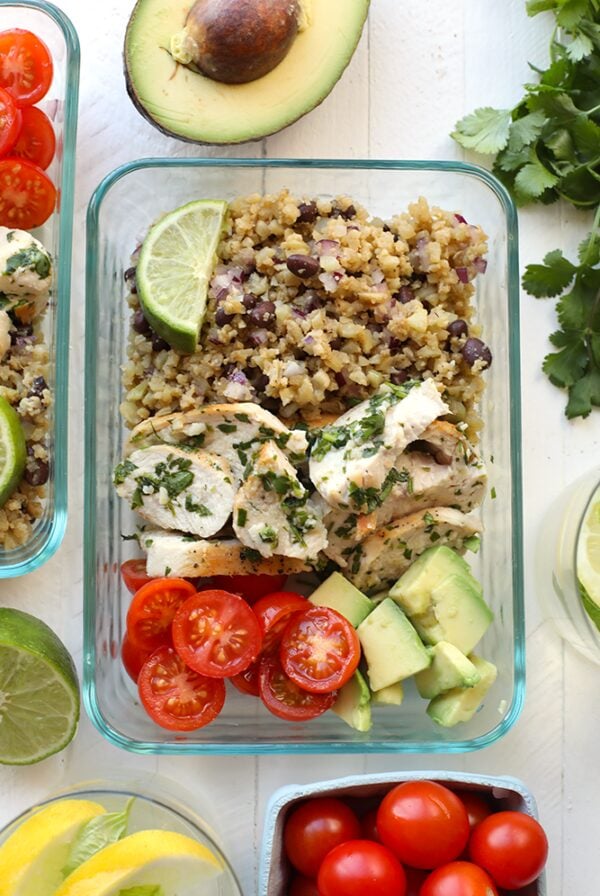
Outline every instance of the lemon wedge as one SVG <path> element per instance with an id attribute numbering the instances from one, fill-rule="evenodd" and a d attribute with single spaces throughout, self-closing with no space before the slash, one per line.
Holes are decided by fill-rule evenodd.
<path id="1" fill-rule="evenodd" d="M 193 839 L 178 833 L 161 830 L 147 830 L 132 834 L 102 849 L 72 872 L 55 892 L 54 896 L 119 896 L 120 891 L 129 888 L 154 885 L 162 887 L 166 896 L 184 896 L 199 893 L 199 885 L 221 873 L 223 869 L 220 861 L 210 850 Z"/>
<path id="2" fill-rule="evenodd" d="M 600 629 L 600 486 L 598 486 L 590 500 L 583 518 L 577 542 L 576 557 L 576 568 L 581 600 L 587 613 L 596 626 Z"/>
<path id="3" fill-rule="evenodd" d="M 71 843 L 82 825 L 105 811 L 104 807 L 92 801 L 65 799 L 42 808 L 19 826 L 0 848 L 0 891 L 3 896 L 50 896 L 63 881 L 62 868 L 67 859 Z"/>

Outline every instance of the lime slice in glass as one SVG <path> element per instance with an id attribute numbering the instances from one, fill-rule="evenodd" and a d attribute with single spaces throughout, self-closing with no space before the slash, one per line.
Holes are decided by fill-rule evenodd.
<path id="1" fill-rule="evenodd" d="M 199 200 L 187 204 L 167 214 L 151 228 L 143 244 L 136 272 L 137 288 L 144 315 L 152 327 L 172 348 L 183 353 L 193 353 L 197 345 L 199 333 L 205 314 L 208 285 L 214 265 L 215 255 L 224 225 L 227 203 L 220 200 Z"/>
<path id="2" fill-rule="evenodd" d="M 0 764 L 23 765 L 35 763 L 63 749 L 74 736 L 80 712 L 79 686 L 72 658 L 55 633 L 42 621 L 24 612 L 9 608 L 0 608 Z"/>
<path id="3" fill-rule="evenodd" d="M 584 608 L 596 626 L 600 630 L 600 485 L 594 492 L 587 506 L 581 525 L 577 541 L 576 552 L 576 563 L 577 579 L 581 598 Z"/>
<path id="4" fill-rule="evenodd" d="M 4 398 L 0 396 L 0 507 L 3 505 L 18 485 L 21 480 L 24 470 L 26 458 L 26 448 L 25 439 L 20 419 L 16 411 Z"/>

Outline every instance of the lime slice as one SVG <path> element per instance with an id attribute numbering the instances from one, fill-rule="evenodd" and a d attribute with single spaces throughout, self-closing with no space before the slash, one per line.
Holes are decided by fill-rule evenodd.
<path id="1" fill-rule="evenodd" d="M 71 843 L 82 825 L 91 819 L 105 813 L 104 807 L 97 803 L 85 800 L 65 799 L 43 807 L 22 823 L 0 848 L 0 875 L 3 896 L 51 896 L 64 879 L 62 869 L 68 858 Z"/>
<path id="2" fill-rule="evenodd" d="M 53 631 L 39 619 L 16 609 L 0 608 L 0 764 L 23 765 L 37 762 L 63 749 L 71 740 L 75 733 L 80 711 L 79 687 L 76 672 L 71 656 Z"/>
<path id="3" fill-rule="evenodd" d="M 223 870 L 221 862 L 210 850 L 193 839 L 178 833 L 161 830 L 147 830 L 132 834 L 102 849 L 72 872 L 55 892 L 54 896 L 119 896 L 121 891 L 129 888 L 145 886 L 162 886 L 165 896 L 189 896 L 202 892 L 202 883 L 217 876 Z"/>
<path id="4" fill-rule="evenodd" d="M 170 346 L 183 353 L 193 353 L 197 345 L 199 333 L 205 314 L 208 284 L 214 265 L 214 258 L 224 225 L 227 202 L 219 200 L 198 200 L 176 209 L 163 217 L 151 228 L 143 244 L 136 273 L 136 280 L 140 300 L 145 316 L 152 327 Z"/>
<path id="5" fill-rule="evenodd" d="M 3 505 L 21 481 L 26 461 L 26 444 L 20 419 L 17 413 L 4 397 L 0 397 L 0 507 Z"/>
<path id="6" fill-rule="evenodd" d="M 581 600 L 585 610 L 599 630 L 600 628 L 600 486 L 598 486 L 590 499 L 581 525 L 577 542 L 576 557 L 576 568 Z"/>

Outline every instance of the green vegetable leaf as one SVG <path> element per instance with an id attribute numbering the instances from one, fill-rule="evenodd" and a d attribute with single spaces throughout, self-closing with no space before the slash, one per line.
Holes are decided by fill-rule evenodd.
<path id="1" fill-rule="evenodd" d="M 588 36 L 580 32 L 567 46 L 567 52 L 570 59 L 575 62 L 580 61 L 591 54 L 593 50 L 593 42 Z"/>
<path id="2" fill-rule="evenodd" d="M 527 292 L 537 297 L 553 297 L 562 293 L 573 279 L 577 269 L 563 254 L 559 249 L 545 255 L 544 264 L 531 264 L 527 266 L 522 281 L 522 285 Z"/>
<path id="3" fill-rule="evenodd" d="M 165 896 L 163 887 L 160 885 L 142 885 L 124 889 L 119 891 L 119 896 Z"/>
<path id="4" fill-rule="evenodd" d="M 548 120 L 543 111 L 539 110 L 535 112 L 529 113 L 513 122 L 510 127 L 508 145 L 508 149 L 513 152 L 518 152 L 535 141 L 540 135 L 544 127 Z"/>
<path id="5" fill-rule="evenodd" d="M 557 331 L 550 336 L 551 342 L 562 350 L 547 355 L 543 363 L 543 369 L 553 384 L 562 387 L 569 387 L 574 385 L 582 376 L 585 372 L 588 364 L 588 356 L 584 340 L 577 334 L 566 334 L 561 331 Z"/>
<path id="6" fill-rule="evenodd" d="M 593 406 L 600 406 L 600 370 L 592 370 L 577 381 L 569 391 L 569 398 L 566 409 L 566 416 L 570 419 L 578 417 L 586 418 L 591 411 Z"/>
<path id="7" fill-rule="evenodd" d="M 587 15 L 589 11 L 588 0 L 563 0 L 562 7 L 558 13 L 556 18 L 559 26 L 567 30 L 572 30 L 576 28 Z"/>
<path id="8" fill-rule="evenodd" d="M 557 7 L 557 0 L 527 0 L 526 9 L 529 16 L 534 16 L 543 11 L 555 10 Z"/>
<path id="9" fill-rule="evenodd" d="M 559 178 L 550 171 L 541 163 L 536 156 L 517 173 L 515 180 L 515 188 L 517 201 L 523 204 L 532 199 L 538 198 L 547 190 L 558 184 Z"/>
<path id="10" fill-rule="evenodd" d="M 123 838 L 126 834 L 131 808 L 135 799 L 131 798 L 122 811 L 102 814 L 91 819 L 82 826 L 71 845 L 66 863 L 62 870 L 64 876 L 66 877 L 97 852 L 107 846 Z"/>
<path id="11" fill-rule="evenodd" d="M 485 107 L 479 109 L 463 118 L 456 124 L 451 136 L 464 147 L 483 154 L 495 154 L 505 147 L 508 141 L 511 122 L 511 110 L 498 110 L 491 107 Z"/>
<path id="12" fill-rule="evenodd" d="M 578 256 L 580 263 L 592 266 L 597 265 L 600 261 L 600 235 L 594 231 L 586 236 L 579 246 L 578 251 Z"/>

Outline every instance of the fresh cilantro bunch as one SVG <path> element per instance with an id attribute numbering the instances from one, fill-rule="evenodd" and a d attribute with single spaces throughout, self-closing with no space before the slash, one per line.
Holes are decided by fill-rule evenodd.
<path id="1" fill-rule="evenodd" d="M 496 156 L 492 170 L 511 192 L 519 206 L 535 201 L 549 204 L 561 198 L 582 209 L 598 210 L 600 206 L 600 0 L 527 0 L 527 11 L 531 16 L 547 10 L 555 13 L 556 25 L 550 43 L 550 66 L 544 70 L 532 68 L 538 76 L 538 82 L 525 84 L 525 95 L 513 109 L 481 108 L 459 121 L 451 136 L 467 149 Z M 550 338 L 557 350 L 546 357 L 543 368 L 553 383 L 570 391 L 565 414 L 570 418 L 588 415 L 593 406 L 600 406 L 600 263 L 599 220 L 597 212 L 592 230 L 580 246 L 578 264 L 571 263 L 559 250 L 548 253 L 542 265 L 528 265 L 523 280 L 523 288 L 536 297 L 561 297 L 557 305 L 560 328 Z"/>

